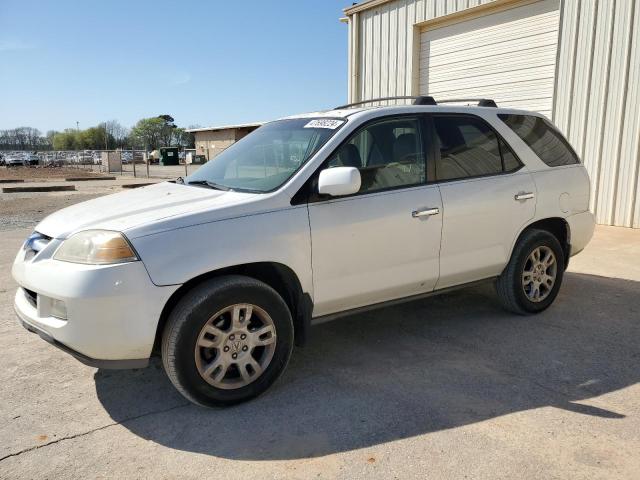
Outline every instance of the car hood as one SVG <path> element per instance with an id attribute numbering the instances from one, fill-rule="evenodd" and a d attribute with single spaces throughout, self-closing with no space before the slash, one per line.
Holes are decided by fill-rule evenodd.
<path id="1" fill-rule="evenodd" d="M 183 226 L 187 217 L 208 214 L 206 219 L 199 218 L 193 222 L 211 221 L 218 211 L 218 218 L 223 207 L 229 215 L 228 207 L 241 205 L 255 198 L 258 194 L 224 191 L 167 182 L 152 185 L 101 197 L 70 206 L 48 216 L 36 227 L 37 231 L 53 238 L 65 238 L 78 231 L 90 229 L 106 229 L 126 232 L 133 229 L 137 235 L 149 233 L 160 225 L 165 229 Z"/>

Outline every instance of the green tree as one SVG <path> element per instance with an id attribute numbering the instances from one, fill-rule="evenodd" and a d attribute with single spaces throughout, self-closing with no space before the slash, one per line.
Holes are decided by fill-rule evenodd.
<path id="1" fill-rule="evenodd" d="M 123 127 L 117 120 L 112 120 L 98 124 L 98 127 L 103 128 L 105 132 L 105 137 L 103 141 L 103 148 L 110 149 L 121 148 L 126 146 L 129 132 L 127 128 Z"/>
<path id="2" fill-rule="evenodd" d="M 105 129 L 104 125 L 100 125 L 96 127 L 92 127 L 82 131 L 79 134 L 79 149 L 86 149 L 97 150 L 104 149 L 110 145 L 116 144 L 113 138 Z"/>
<path id="3" fill-rule="evenodd" d="M 169 115 L 165 114 L 163 115 L 159 115 L 158 118 L 163 120 L 164 124 L 161 130 L 161 140 L 162 146 L 174 146 L 175 131 L 177 127 L 174 122 L 174 118 Z"/>
<path id="4" fill-rule="evenodd" d="M 173 140 L 172 145 L 179 146 L 185 148 L 195 148 L 195 137 L 193 133 L 187 132 L 182 128 L 176 128 L 173 132 Z"/>
<path id="5" fill-rule="evenodd" d="M 47 146 L 48 144 L 49 148 L 53 148 L 53 140 L 56 134 L 60 133 L 59 132 L 54 130 L 49 130 L 48 132 L 47 130 L 46 136 Z"/>
<path id="6" fill-rule="evenodd" d="M 57 132 L 53 137 L 53 148 L 56 150 L 75 150 L 81 148 L 81 142 L 79 138 L 80 134 L 76 130 L 72 129 L 66 129 L 62 132 Z"/>
<path id="7" fill-rule="evenodd" d="M 136 146 L 143 147 L 150 149 L 155 149 L 166 146 L 185 146 L 192 141 L 186 132 L 175 125 L 173 117 L 169 115 L 158 115 L 160 116 L 140 119 L 132 129 L 130 135 L 130 142 Z"/>
<path id="8" fill-rule="evenodd" d="M 144 118 L 138 121 L 131 131 L 130 137 L 132 142 L 135 146 L 144 147 L 153 150 L 165 145 L 163 141 L 164 137 L 164 131 L 166 122 L 162 118 L 156 117 Z"/>

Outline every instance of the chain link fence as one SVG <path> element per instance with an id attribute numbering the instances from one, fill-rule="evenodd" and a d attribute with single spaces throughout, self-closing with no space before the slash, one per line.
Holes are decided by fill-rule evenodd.
<path id="1" fill-rule="evenodd" d="M 130 149 L 126 150 L 99 150 L 28 152 L 0 152 L 1 157 L 0 164 L 10 168 L 26 167 L 47 169 L 68 168 L 120 176 L 128 176 L 138 178 L 161 178 L 170 179 L 187 176 L 197 170 L 201 166 L 202 156 L 195 156 L 195 150 L 182 150 L 178 152 L 178 158 L 174 165 L 164 165 L 162 161 L 155 157 L 145 150 Z"/>

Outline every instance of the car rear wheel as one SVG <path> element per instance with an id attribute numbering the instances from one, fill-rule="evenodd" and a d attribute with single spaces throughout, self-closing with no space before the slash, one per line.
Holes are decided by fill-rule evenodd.
<path id="1" fill-rule="evenodd" d="M 545 230 L 532 229 L 524 232 L 514 249 L 509 263 L 496 282 L 496 288 L 500 301 L 505 308 L 515 313 L 525 315 L 539 312 L 549 307 L 556 297 L 562 282 L 565 262 L 563 250 L 557 238 Z"/>
<path id="2" fill-rule="evenodd" d="M 286 304 L 277 292 L 263 282 L 245 276 L 226 276 L 207 281 L 187 293 L 179 302 L 170 315 L 163 333 L 162 346 L 162 356 L 165 369 L 174 386 L 188 399 L 203 406 L 225 406 L 245 401 L 255 397 L 268 389 L 284 370 L 289 360 L 293 344 L 293 326 L 290 312 Z"/>

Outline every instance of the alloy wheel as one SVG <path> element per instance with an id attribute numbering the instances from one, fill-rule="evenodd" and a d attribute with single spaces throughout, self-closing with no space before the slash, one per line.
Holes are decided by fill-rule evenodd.
<path id="1" fill-rule="evenodd" d="M 537 246 L 529 255 L 526 260 L 522 274 L 522 286 L 525 294 L 530 301 L 537 303 L 543 301 L 548 297 L 552 290 L 556 280 L 557 272 L 558 267 L 556 257 L 552 249 L 546 246 Z"/>
<path id="2" fill-rule="evenodd" d="M 215 314 L 205 323 L 198 336 L 195 349 L 195 361 L 198 372 L 208 384 L 221 389 L 236 389 L 246 386 L 258 378 L 268 367 L 273 357 L 277 340 L 274 322 L 267 312 L 256 305 L 248 304 L 234 304 L 223 309 Z"/>

